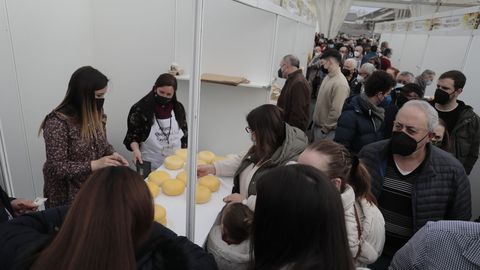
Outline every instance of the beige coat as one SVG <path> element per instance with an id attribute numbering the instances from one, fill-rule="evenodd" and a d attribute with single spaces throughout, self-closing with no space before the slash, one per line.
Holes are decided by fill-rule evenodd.
<path id="1" fill-rule="evenodd" d="M 323 80 L 319 90 L 313 116 L 313 121 L 316 126 L 320 127 L 323 132 L 326 133 L 336 128 L 338 119 L 341 114 L 344 102 L 350 93 L 350 88 L 347 80 L 341 72 L 340 67 L 338 69 L 329 73 Z"/>
<path id="2" fill-rule="evenodd" d="M 357 256 L 355 263 L 357 267 L 364 267 L 376 261 L 379 256 L 381 255 L 385 241 L 385 222 L 383 216 L 377 206 L 366 201 L 366 199 L 362 199 L 358 201 L 355 200 L 355 194 L 352 187 L 348 185 L 341 195 L 343 205 L 345 213 L 345 220 L 349 246 L 353 257 Z M 356 208 L 360 224 L 357 224 L 355 213 L 355 208 Z M 361 228 L 361 238 L 358 237 L 358 229 Z M 360 253 L 357 255 L 360 246 Z"/>

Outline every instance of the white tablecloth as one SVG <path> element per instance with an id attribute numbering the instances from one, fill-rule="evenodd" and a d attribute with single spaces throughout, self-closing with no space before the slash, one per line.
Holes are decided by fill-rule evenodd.
<path id="1" fill-rule="evenodd" d="M 195 204 L 195 226 L 194 243 L 201 246 L 203 245 L 214 222 L 218 214 L 225 204 L 223 200 L 224 197 L 230 194 L 233 186 L 233 178 L 228 178 L 222 177 L 219 191 L 213 193 L 210 201 L 204 204 Z M 154 200 L 156 204 L 159 204 L 166 208 L 167 227 L 179 235 L 186 236 L 186 196 L 187 192 L 186 188 L 184 193 L 178 196 L 168 196 L 161 192 Z M 173 179 L 182 170 L 174 171 L 165 169 L 163 165 L 157 170 L 162 170 L 168 172 Z"/>

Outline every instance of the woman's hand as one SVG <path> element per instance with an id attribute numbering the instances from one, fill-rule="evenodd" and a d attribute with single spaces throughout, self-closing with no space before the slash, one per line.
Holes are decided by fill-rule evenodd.
<path id="1" fill-rule="evenodd" d="M 127 160 L 121 155 L 118 153 L 116 152 L 112 154 L 112 157 L 121 163 L 121 165 L 126 166 L 130 165 L 129 164 Z"/>
<path id="2" fill-rule="evenodd" d="M 242 203 L 245 198 L 245 197 L 238 193 L 233 193 L 223 198 L 223 201 L 227 203 Z"/>
<path id="3" fill-rule="evenodd" d="M 216 171 L 214 165 L 208 164 L 210 165 L 198 165 L 197 168 L 197 175 L 198 177 L 202 177 L 207 175 L 210 174 L 215 175 Z"/>
<path id="4" fill-rule="evenodd" d="M 107 156 L 105 156 L 97 160 L 91 161 L 91 167 L 92 171 L 96 171 L 96 170 L 110 166 L 127 166 L 128 164 L 127 160 L 117 153 Z"/>
<path id="5" fill-rule="evenodd" d="M 27 213 L 32 212 L 37 210 L 38 206 L 33 203 L 33 201 L 25 199 L 16 199 L 12 201 L 11 200 L 11 205 L 13 210 L 14 210 L 16 216 L 18 216 Z"/>
<path id="6" fill-rule="evenodd" d="M 143 164 L 142 156 L 140 151 L 139 149 L 135 149 L 133 152 L 133 157 L 134 155 L 133 161 L 135 165 L 138 161 L 139 164 Z"/>

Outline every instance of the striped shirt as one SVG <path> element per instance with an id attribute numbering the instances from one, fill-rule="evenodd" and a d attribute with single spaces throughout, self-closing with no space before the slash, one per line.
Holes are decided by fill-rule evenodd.
<path id="1" fill-rule="evenodd" d="M 442 269 L 454 269 L 469 270 L 480 269 L 480 223 L 463 221 L 439 221 L 435 222 L 429 222 L 417 232 L 407 244 L 397 252 L 392 261 L 389 270 L 396 270 L 419 269 L 425 270 Z"/>
<path id="2" fill-rule="evenodd" d="M 379 198 L 379 208 L 384 216 L 385 222 L 386 239 L 383 254 L 385 255 L 392 256 L 414 235 L 413 226 L 412 195 L 414 179 L 422 165 L 421 165 L 411 173 L 404 175 L 400 172 L 392 159 L 390 159 L 385 173 L 384 182 L 381 194 Z"/>

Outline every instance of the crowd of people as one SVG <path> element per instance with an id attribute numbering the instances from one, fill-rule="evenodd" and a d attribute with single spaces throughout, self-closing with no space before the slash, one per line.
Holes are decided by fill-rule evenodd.
<path id="1" fill-rule="evenodd" d="M 247 114 L 245 131 L 252 141 L 251 147 L 244 152 L 197 168 L 197 176 L 212 175 L 233 177 L 233 192 L 223 199 L 224 206 L 209 234 L 205 246 L 200 247 L 153 221 L 154 210 L 153 199 L 141 176 L 128 167 L 128 161 L 114 150 L 106 137 L 107 119 L 103 107 L 109 79 L 93 67 L 81 67 L 72 74 L 64 100 L 46 116 L 39 129 L 45 140 L 46 151 L 44 196 L 48 198 L 45 211 L 36 212 L 37 206 L 30 200 L 11 198 L 1 191 L 0 264 L 2 269 L 336 269 L 478 269 L 480 265 L 480 224 L 472 221 L 470 181 L 468 177 L 478 157 L 480 137 L 480 118 L 471 107 L 459 99 L 467 79 L 461 71 L 453 70 L 441 73 L 436 82 L 437 87 L 433 99 L 425 99 L 425 88 L 435 82 L 436 72 L 427 69 L 415 78 L 413 72 L 396 69 L 389 60 L 394 52 L 386 41 L 379 45 L 370 39 L 338 38 L 332 41 L 316 34 L 314 47 L 305 76 L 295 55 L 283 56 L 278 73 L 286 81 L 276 105 L 267 104 L 256 107 Z M 131 107 L 128 117 L 124 146 L 131 151 L 134 164 L 151 164 L 152 170 L 160 167 L 166 157 L 187 146 L 188 131 L 184 106 L 176 99 L 177 81 L 173 75 L 161 74 L 146 95 Z"/>

